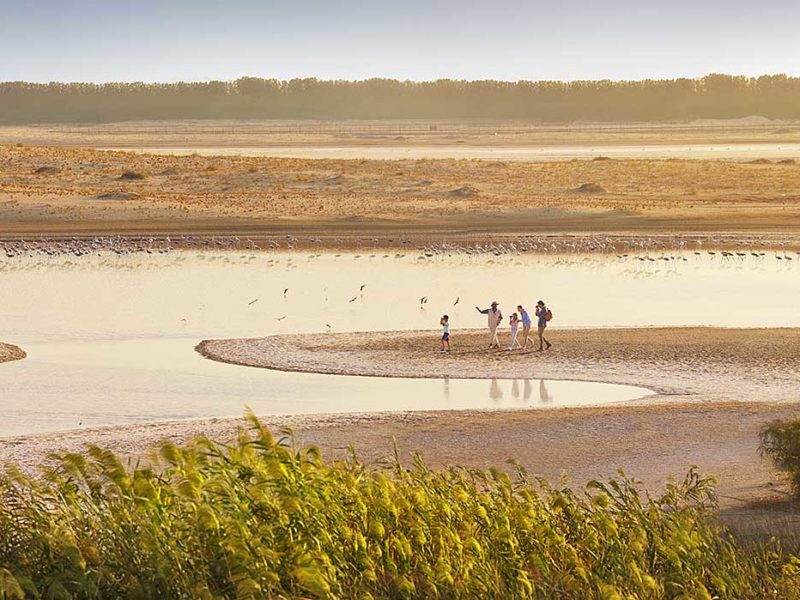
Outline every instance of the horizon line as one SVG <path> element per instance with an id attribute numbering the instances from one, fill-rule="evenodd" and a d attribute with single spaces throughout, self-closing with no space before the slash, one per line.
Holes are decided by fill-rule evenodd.
<path id="1" fill-rule="evenodd" d="M 518 84 L 523 83 L 556 83 L 563 84 L 608 82 L 616 84 L 625 83 L 693 81 L 699 81 L 711 77 L 725 77 L 736 79 L 756 80 L 762 78 L 784 77 L 788 79 L 799 79 L 800 75 L 791 75 L 784 72 L 763 73 L 759 75 L 736 74 L 720 72 L 711 72 L 700 76 L 655 77 L 651 78 L 627 79 L 598 78 L 594 79 L 496 79 L 485 78 L 469 79 L 443 77 L 432 79 L 403 79 L 395 77 L 379 76 L 352 79 L 338 78 L 319 78 L 315 76 L 298 76 L 286 79 L 282 78 L 252 75 L 241 75 L 235 78 L 225 79 L 212 78 L 206 79 L 146 80 L 109 80 L 105 81 L 67 80 L 30 81 L 22 79 L 8 80 L 0 80 L 0 85 L 11 84 L 49 85 L 54 84 L 72 85 L 77 84 L 104 85 L 127 84 L 166 84 L 229 83 L 250 79 L 288 83 L 294 81 L 317 81 L 323 83 L 364 83 L 372 81 L 385 81 L 422 84 L 444 82 L 471 83 L 482 83 L 486 82 Z"/>

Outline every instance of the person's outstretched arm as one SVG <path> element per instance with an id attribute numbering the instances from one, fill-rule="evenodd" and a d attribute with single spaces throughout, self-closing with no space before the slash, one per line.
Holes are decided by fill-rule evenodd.
<path id="1" fill-rule="evenodd" d="M 488 314 L 489 310 L 488 308 L 483 310 L 476 306 L 477 307 L 475 307 L 478 312 L 482 314 Z"/>

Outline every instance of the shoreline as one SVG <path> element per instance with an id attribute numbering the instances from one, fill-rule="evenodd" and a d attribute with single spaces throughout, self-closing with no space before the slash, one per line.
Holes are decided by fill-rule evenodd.
<path id="1" fill-rule="evenodd" d="M 10 344 L 0 342 L 0 363 L 8 362 L 25 359 L 28 355 L 22 349 L 17 346 Z"/>
<path id="2" fill-rule="evenodd" d="M 546 254 L 646 254 L 650 253 L 727 251 L 736 259 L 736 252 L 793 252 L 800 255 L 800 233 L 782 232 L 701 232 L 674 234 L 663 232 L 620 232 L 460 233 L 400 229 L 394 234 L 380 229 L 370 234 L 364 231 L 344 230 L 335 234 L 318 232 L 328 230 L 324 227 L 267 230 L 256 227 L 221 231 L 187 230 L 162 230 L 151 226 L 150 230 L 122 229 L 117 232 L 112 229 L 69 231 L 0 231 L 0 254 L 5 253 L 7 258 L 30 255 L 58 255 L 105 252 L 117 254 L 167 252 L 176 250 L 262 252 L 301 251 L 355 252 L 398 251 L 417 254 L 423 259 L 452 254 L 483 255 Z"/>

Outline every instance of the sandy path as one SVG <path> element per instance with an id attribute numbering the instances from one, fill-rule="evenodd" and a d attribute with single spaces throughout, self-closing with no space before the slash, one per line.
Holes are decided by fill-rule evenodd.
<path id="1" fill-rule="evenodd" d="M 16 360 L 20 360 L 26 357 L 26 353 L 18 347 L 13 345 L 0 342 L 0 363 Z"/>
<path id="2" fill-rule="evenodd" d="M 486 350 L 487 335 L 481 331 L 455 331 L 453 337 L 453 352 L 443 355 L 437 352 L 438 333 L 427 331 L 272 336 L 264 338 L 204 341 L 197 348 L 205 357 L 235 364 L 292 371 L 388 377 L 515 378 L 529 377 L 597 381 L 638 385 L 666 395 L 679 395 L 696 401 L 800 401 L 800 329 L 661 328 L 562 330 L 552 327 L 549 336 L 555 345 L 549 352 Z M 507 344 L 510 336 L 506 331 L 502 342 Z"/>

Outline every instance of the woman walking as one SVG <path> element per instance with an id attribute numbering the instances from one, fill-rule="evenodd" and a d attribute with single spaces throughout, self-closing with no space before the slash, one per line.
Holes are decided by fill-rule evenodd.
<path id="1" fill-rule="evenodd" d="M 548 309 L 543 300 L 538 300 L 535 314 L 538 319 L 538 326 L 537 330 L 539 342 L 539 346 L 538 351 L 543 351 L 545 345 L 548 350 L 553 346 L 544 335 L 547 324 L 552 318 L 552 312 Z"/>

